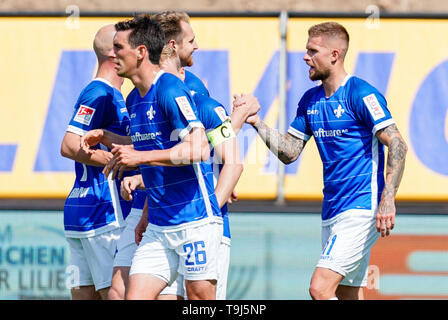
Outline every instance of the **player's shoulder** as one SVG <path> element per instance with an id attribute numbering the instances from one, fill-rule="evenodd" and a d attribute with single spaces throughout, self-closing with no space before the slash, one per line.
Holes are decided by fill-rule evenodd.
<path id="1" fill-rule="evenodd" d="M 354 76 L 351 76 L 347 81 L 345 85 L 347 92 L 347 94 L 352 95 L 356 97 L 363 97 L 370 94 L 374 93 L 377 94 L 381 94 L 374 86 L 367 81 L 358 77 Z"/>
<path id="2" fill-rule="evenodd" d="M 301 99 L 300 100 L 299 105 L 307 105 L 316 99 L 313 98 L 317 95 L 318 95 L 319 91 L 322 90 L 322 86 L 320 85 L 316 86 L 315 86 L 309 89 L 303 94 Z"/>
<path id="3" fill-rule="evenodd" d="M 208 90 L 200 78 L 198 77 L 193 73 L 187 70 L 185 70 L 185 79 L 184 81 L 186 85 L 190 90 L 200 94 L 208 96 L 210 95 Z"/>
<path id="4" fill-rule="evenodd" d="M 228 120 L 229 116 L 226 110 L 220 102 L 208 96 L 197 93 L 193 93 L 193 99 L 197 108 L 200 120 L 208 117 L 218 117 L 223 121 Z"/>
<path id="5" fill-rule="evenodd" d="M 86 86 L 84 91 L 92 95 L 102 96 L 103 95 L 113 95 L 114 93 L 114 88 L 109 84 L 102 80 L 96 79 L 94 79 Z"/>
<path id="6" fill-rule="evenodd" d="M 182 95 L 189 93 L 188 89 L 182 81 L 176 76 L 170 73 L 165 72 L 159 77 L 156 83 L 157 87 L 157 91 L 158 95 L 166 96 L 183 94 Z"/>
<path id="7" fill-rule="evenodd" d="M 169 87 L 175 85 L 180 85 L 184 83 L 176 76 L 172 74 L 167 72 L 163 72 L 158 78 L 156 82 L 159 87 Z"/>
<path id="8" fill-rule="evenodd" d="M 191 95 L 193 95 L 193 99 L 197 106 L 200 107 L 214 108 L 222 105 L 221 103 L 209 96 L 195 92 Z"/>

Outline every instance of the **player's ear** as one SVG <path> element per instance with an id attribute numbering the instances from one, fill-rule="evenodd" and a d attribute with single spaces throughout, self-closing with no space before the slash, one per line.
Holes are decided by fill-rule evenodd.
<path id="1" fill-rule="evenodd" d="M 140 60 L 144 59 L 147 55 L 147 50 L 146 46 L 142 45 L 141 45 L 139 46 L 138 46 L 136 50 L 137 50 L 137 59 Z"/>
<path id="2" fill-rule="evenodd" d="M 177 42 L 173 39 L 171 39 L 168 43 L 173 49 L 177 50 Z"/>
<path id="3" fill-rule="evenodd" d="M 341 55 L 341 50 L 337 49 L 333 49 L 331 53 L 331 61 L 333 65 L 340 57 Z"/>

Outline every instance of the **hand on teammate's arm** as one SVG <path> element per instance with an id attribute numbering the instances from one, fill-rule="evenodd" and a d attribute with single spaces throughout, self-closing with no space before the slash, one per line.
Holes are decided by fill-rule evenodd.
<path id="1" fill-rule="evenodd" d="M 173 166 L 182 166 L 204 161 L 208 159 L 210 155 L 210 150 L 207 137 L 203 128 L 193 128 L 183 139 L 182 141 L 171 148 L 162 150 L 140 151 L 135 150 L 132 145 L 117 145 L 113 144 L 113 149 L 111 150 L 113 157 L 109 163 L 104 168 L 103 172 L 107 177 L 112 171 L 115 178 L 117 172 L 120 179 L 124 171 L 131 170 L 137 166 L 142 165 Z"/>
<path id="2" fill-rule="evenodd" d="M 112 159 L 113 155 L 109 152 L 104 150 L 98 149 L 94 149 L 87 153 L 80 147 L 81 136 L 77 134 L 70 132 L 66 132 L 61 145 L 61 155 L 65 157 L 87 165 L 96 166 L 104 166 Z"/>
<path id="3" fill-rule="evenodd" d="M 146 230 L 148 223 L 148 209 L 147 198 L 146 198 L 144 206 L 141 217 L 135 229 L 135 241 L 137 245 L 139 245 L 143 237 L 143 235 Z"/>
<path id="4" fill-rule="evenodd" d="M 233 109 L 232 107 L 231 121 L 234 132 L 237 134 L 246 120 L 252 116 L 256 115 L 259 110 L 260 110 L 260 106 L 258 101 L 256 97 L 252 95 L 245 95 L 241 94 L 240 96 L 234 94 Z"/>
<path id="5" fill-rule="evenodd" d="M 98 144 L 101 143 L 111 149 L 113 148 L 113 144 L 117 144 L 128 145 L 132 144 L 132 139 L 128 136 L 123 136 L 119 135 L 107 130 L 103 129 L 95 129 L 89 131 L 82 136 L 80 144 L 82 149 L 87 153 L 93 152 L 93 147 Z"/>
<path id="6" fill-rule="evenodd" d="M 381 199 L 376 214 L 376 228 L 378 232 L 380 232 L 382 237 L 390 235 L 390 231 L 394 228 L 395 224 L 396 207 L 395 206 L 395 197 L 402 178 L 405 164 L 405 159 L 408 147 L 398 130 L 395 124 L 394 124 L 380 130 L 376 134 L 378 140 L 388 148 L 387 163 L 385 182 L 385 186 L 382 193 Z"/>

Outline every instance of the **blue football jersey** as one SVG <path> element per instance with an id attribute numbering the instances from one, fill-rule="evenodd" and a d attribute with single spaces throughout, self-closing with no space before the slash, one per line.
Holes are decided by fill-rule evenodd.
<path id="1" fill-rule="evenodd" d="M 375 211 L 378 205 L 384 185 L 384 147 L 375 136 L 376 132 L 394 123 L 383 95 L 367 82 L 354 76 L 347 75 L 343 83 L 331 97 L 327 98 L 322 85 L 312 88 L 305 93 L 299 103 L 296 117 L 288 129 L 289 133 L 299 138 L 307 140 L 313 135 L 323 163 L 324 195 L 322 213 L 322 220 L 326 221 L 343 212 L 365 210 Z"/>
<path id="2" fill-rule="evenodd" d="M 95 235 L 123 226 L 124 220 L 130 211 L 131 203 L 122 199 L 119 191 L 120 180 L 107 179 L 102 173 L 103 167 L 86 165 L 75 161 L 75 172 L 76 176 L 74 186 L 65 202 L 64 211 L 64 218 L 65 234 L 69 237 L 87 237 Z M 107 81 L 97 78 L 89 83 L 82 91 L 75 105 L 75 111 L 66 130 L 81 136 L 89 130 L 103 128 L 120 135 L 128 135 L 130 127 L 129 117 L 122 94 Z M 108 150 L 105 146 L 101 145 L 97 147 Z"/>
<path id="3" fill-rule="evenodd" d="M 164 231 L 175 231 L 194 224 L 206 223 L 211 220 L 222 221 L 221 215 L 214 191 L 213 176 L 210 165 L 205 162 L 176 167 L 141 165 L 140 169 L 147 192 L 149 213 L 148 222 L 148 227 L 155 230 Z M 202 123 L 198 120 L 196 107 L 189 91 L 183 82 L 174 75 L 160 71 L 155 78 L 151 88 L 143 98 L 135 87 L 128 96 L 126 103 L 131 121 L 131 137 L 135 149 L 139 151 L 162 150 L 172 148 L 195 127 L 203 127 Z"/>
<path id="4" fill-rule="evenodd" d="M 196 105 L 199 119 L 203 124 L 206 131 L 212 130 L 216 128 L 222 124 L 222 123 L 230 118 L 225 109 L 219 102 L 208 96 L 196 93 L 193 93 L 193 98 Z M 227 203 L 221 208 L 221 212 L 223 220 L 223 236 L 229 239 L 231 238 L 230 231 Z M 212 167 L 213 175 L 214 186 L 216 187 L 217 182 L 220 172 L 222 168 L 222 164 L 214 163 L 212 162 L 213 156 L 213 148 L 211 151 L 211 156 L 209 160 L 210 166 Z"/>
<path id="5" fill-rule="evenodd" d="M 185 77 L 184 82 L 185 84 L 190 90 L 192 92 L 204 95 L 209 96 L 209 92 L 202 81 L 195 75 L 191 72 L 187 70 L 185 70 Z"/>
<path id="6" fill-rule="evenodd" d="M 137 187 L 137 189 L 133 191 L 132 196 L 133 194 L 132 207 L 134 209 L 138 209 L 142 210 L 143 209 L 146 198 L 146 191 L 142 189 L 138 189 Z"/>

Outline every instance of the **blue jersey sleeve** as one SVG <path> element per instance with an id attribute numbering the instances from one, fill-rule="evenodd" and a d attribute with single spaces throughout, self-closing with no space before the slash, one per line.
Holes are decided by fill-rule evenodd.
<path id="1" fill-rule="evenodd" d="M 196 93 L 208 96 L 210 96 L 208 89 L 206 87 L 202 81 L 195 75 L 191 72 L 187 70 L 185 72 L 185 79 L 184 81 L 187 87 L 192 91 Z"/>
<path id="2" fill-rule="evenodd" d="M 351 99 L 350 104 L 353 110 L 372 133 L 374 134 L 379 130 L 384 128 L 394 123 L 390 112 L 387 106 L 387 102 L 384 96 L 379 91 L 369 84 L 361 79 L 357 79 L 352 89 L 354 93 L 350 95 Z"/>
<path id="3" fill-rule="evenodd" d="M 157 97 L 159 104 L 164 111 L 167 119 L 176 130 L 178 130 L 179 138 L 181 139 L 190 132 L 193 127 L 204 127 L 198 118 L 196 106 L 188 89 L 182 81 L 176 77 L 170 74 L 164 74 L 159 81 L 160 81 Z"/>
<path id="4" fill-rule="evenodd" d="M 108 105 L 113 104 L 113 94 L 112 94 L 106 90 L 97 88 L 91 86 L 86 88 L 79 98 L 75 107 L 74 113 L 69 123 L 68 131 L 81 135 L 90 130 L 107 127 L 108 124 L 112 121 L 111 117 L 111 113 L 105 112 Z"/>
<path id="5" fill-rule="evenodd" d="M 216 128 L 222 124 L 226 120 L 230 119 L 224 107 L 217 101 L 207 96 L 198 94 L 194 94 L 193 98 L 196 104 L 198 110 L 198 114 L 199 120 L 203 123 L 205 130 L 211 130 Z"/>
<path id="6" fill-rule="evenodd" d="M 299 102 L 297 111 L 296 116 L 288 129 L 288 133 L 289 133 L 297 138 L 307 141 L 311 138 L 312 132 L 308 123 L 307 118 L 307 110 L 309 102 L 310 96 L 310 90 L 304 94 Z"/>

